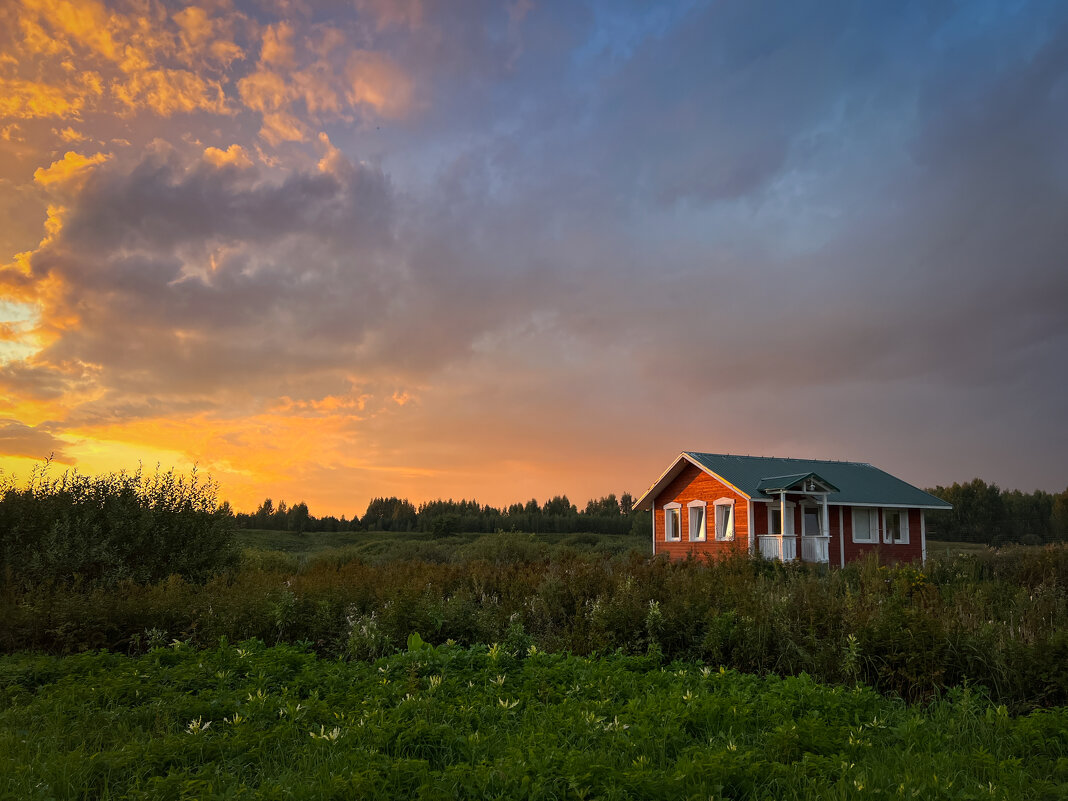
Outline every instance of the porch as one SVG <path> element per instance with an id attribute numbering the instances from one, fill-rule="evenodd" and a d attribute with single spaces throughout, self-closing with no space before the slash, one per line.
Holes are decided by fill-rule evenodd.
<path id="1" fill-rule="evenodd" d="M 829 493 L 837 492 L 838 488 L 816 474 L 810 473 L 763 478 L 758 488 L 767 498 L 776 500 L 769 511 L 769 533 L 756 536 L 759 549 L 763 558 L 790 561 L 800 558 L 804 562 L 829 563 L 830 530 L 827 497 Z M 795 509 L 797 522 L 795 527 Z"/>

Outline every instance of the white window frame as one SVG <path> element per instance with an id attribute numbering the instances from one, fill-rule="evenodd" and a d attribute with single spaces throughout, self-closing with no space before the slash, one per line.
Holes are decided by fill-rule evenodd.
<path id="1" fill-rule="evenodd" d="M 791 501 L 786 501 L 786 521 L 782 521 L 781 508 L 781 503 L 770 503 L 768 506 L 768 523 L 767 530 L 769 536 L 793 536 L 793 522 L 795 502 Z M 780 526 L 781 529 L 788 528 L 789 532 L 782 530 L 777 534 L 772 533 L 773 525 L 773 520 L 779 520 L 780 523 L 785 522 L 786 526 Z"/>
<path id="2" fill-rule="evenodd" d="M 715 519 L 714 517 L 715 533 L 715 539 L 718 541 L 732 541 L 735 537 L 735 500 L 731 498 L 721 498 L 714 501 Z M 720 518 L 720 508 L 728 508 L 726 520 L 721 531 Z"/>
<path id="3" fill-rule="evenodd" d="M 821 504 L 809 502 L 802 503 L 801 514 L 801 526 L 802 536 L 806 535 L 805 524 L 806 513 L 815 508 L 815 512 L 817 519 L 817 528 L 818 534 L 814 536 L 824 536 L 830 532 L 824 531 L 824 523 L 822 513 L 823 509 Z"/>
<path id="4" fill-rule="evenodd" d="M 905 545 L 909 544 L 909 533 L 908 512 L 908 508 L 887 508 L 882 510 L 884 525 L 884 540 L 885 544 Z M 888 514 L 897 514 L 900 522 L 899 529 L 899 535 L 896 539 L 891 537 L 890 528 L 886 521 Z"/>
<path id="5" fill-rule="evenodd" d="M 665 542 L 680 542 L 682 538 L 681 535 L 681 504 L 677 502 L 672 502 L 664 505 L 665 538 Z M 677 522 L 677 527 L 669 526 L 669 520 L 673 514 Z M 677 532 L 678 536 L 671 536 L 672 527 Z"/>
<path id="6" fill-rule="evenodd" d="M 878 544 L 880 540 L 879 535 L 880 531 L 879 522 L 879 509 L 874 507 L 853 506 L 851 509 L 851 516 L 852 542 L 862 544 Z M 868 512 L 868 533 L 866 539 L 860 539 L 857 535 L 857 526 L 856 511 L 859 509 Z"/>
<path id="7" fill-rule="evenodd" d="M 687 503 L 688 525 L 688 536 L 690 542 L 703 542 L 707 540 L 707 502 L 698 500 Z M 701 509 L 701 521 L 700 530 L 695 532 L 694 519 L 694 509 Z"/>

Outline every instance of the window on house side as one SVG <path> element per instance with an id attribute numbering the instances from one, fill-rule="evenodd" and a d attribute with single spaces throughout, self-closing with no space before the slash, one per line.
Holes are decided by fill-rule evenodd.
<path id="1" fill-rule="evenodd" d="M 694 502 L 688 505 L 689 521 L 689 541 L 706 541 L 706 505 L 702 502 Z"/>
<path id="2" fill-rule="evenodd" d="M 673 506 L 665 506 L 664 514 L 665 516 L 665 541 L 677 541 L 681 540 L 681 509 L 678 504 Z"/>
<path id="3" fill-rule="evenodd" d="M 909 540 L 908 535 L 908 529 L 907 514 L 905 510 L 889 510 L 884 510 L 885 530 L 885 540 L 887 543 L 902 544 L 907 544 Z"/>
<path id="4" fill-rule="evenodd" d="M 877 528 L 876 523 L 876 510 L 867 508 L 857 507 L 852 507 L 852 536 L 854 542 L 872 542 L 876 541 L 875 533 Z"/>
<path id="5" fill-rule="evenodd" d="M 781 535 L 782 531 L 782 515 L 780 506 L 772 505 L 768 512 L 768 531 L 770 535 L 777 536 Z"/>
<path id="6" fill-rule="evenodd" d="M 781 504 L 777 502 L 769 503 L 768 516 L 768 531 L 770 535 L 778 536 L 784 533 L 782 527 L 783 521 Z M 794 511 L 794 502 L 786 502 L 785 536 L 792 536 L 794 532 L 794 523 L 793 519 Z"/>
<path id="7" fill-rule="evenodd" d="M 808 535 L 820 535 L 824 534 L 820 511 L 819 507 L 803 507 L 802 514 L 803 534 Z"/>
<path id="8" fill-rule="evenodd" d="M 717 501 L 715 507 L 715 514 L 716 536 L 716 540 L 734 540 L 734 505 L 732 501 L 724 502 Z"/>

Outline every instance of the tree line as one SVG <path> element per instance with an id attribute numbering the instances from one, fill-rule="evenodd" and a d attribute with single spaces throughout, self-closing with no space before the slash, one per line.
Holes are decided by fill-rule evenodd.
<path id="1" fill-rule="evenodd" d="M 1068 540 L 1068 490 L 1055 494 L 1039 490 L 1027 494 L 1018 490 L 1003 490 L 996 485 L 976 478 L 969 482 L 936 487 L 926 491 L 954 505 L 951 511 L 930 511 L 926 516 L 928 537 L 933 539 L 984 543 L 995 546 L 1011 543 L 1034 545 Z"/>
<path id="2" fill-rule="evenodd" d="M 581 510 L 564 495 L 555 496 L 540 504 L 536 499 L 499 508 L 469 500 L 437 500 L 422 502 L 418 507 L 405 498 L 377 497 L 372 499 L 363 515 L 353 514 L 351 518 L 328 516 L 317 518 L 310 513 L 304 502 L 288 506 L 284 500 L 275 505 L 272 499 L 266 498 L 254 513 L 238 513 L 233 516 L 238 528 L 282 530 L 298 532 L 366 531 L 428 532 L 443 536 L 460 533 L 490 533 L 498 531 L 517 531 L 539 533 L 590 533 L 609 534 L 646 533 L 650 530 L 649 512 L 635 512 L 632 494 L 625 492 L 617 498 L 614 493 L 588 501 Z"/>

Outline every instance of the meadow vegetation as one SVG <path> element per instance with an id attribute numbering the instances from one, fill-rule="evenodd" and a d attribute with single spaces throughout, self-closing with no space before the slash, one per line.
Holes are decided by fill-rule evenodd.
<path id="1" fill-rule="evenodd" d="M 135 473 L 99 478 L 38 476 L 24 489 L 7 484 L 0 500 L 0 709 L 0 796 L 21 798 L 342 797 L 840 798 L 857 796 L 1059 798 L 1068 776 L 1068 545 L 970 549 L 933 543 L 928 565 L 883 565 L 874 559 L 842 569 L 748 558 L 673 562 L 648 555 L 648 534 L 415 531 L 339 532 L 232 530 L 232 517 L 198 477 Z"/>
<path id="2" fill-rule="evenodd" d="M 557 653 L 645 655 L 664 660 L 688 660 L 760 674 L 809 675 L 827 683 L 862 683 L 911 701 L 928 700 L 962 684 L 983 685 L 994 700 L 1016 711 L 1066 703 L 1068 694 L 1068 547 L 1007 548 L 932 560 L 924 570 L 912 565 L 884 566 L 872 561 L 838 570 L 741 558 L 715 563 L 656 560 L 608 536 L 564 537 L 553 543 L 531 535 L 502 534 L 449 538 L 448 549 L 435 539 L 390 540 L 390 535 L 366 535 L 367 542 L 302 554 L 273 550 L 245 550 L 241 566 L 199 583 L 176 576 L 154 583 L 123 582 L 112 586 L 6 584 L 0 596 L 0 649 L 67 653 L 102 648 L 135 654 L 172 639 L 207 648 L 224 636 L 233 641 L 255 638 L 270 644 L 303 643 L 325 657 L 371 660 L 401 650 L 413 631 L 437 645 L 450 639 L 466 647 L 503 641 Z"/>
<path id="3" fill-rule="evenodd" d="M 650 657 L 611 655 L 595 658 L 493 647 L 427 646 L 414 636 L 403 652 L 374 661 L 324 659 L 302 647 L 248 642 L 197 650 L 178 643 L 134 657 L 101 652 L 60 658 L 32 655 L 0 657 L 0 795 L 22 799 L 288 798 L 543 799 L 834 798 L 1057 799 L 1068 781 L 1068 711 L 1063 708 L 1014 716 L 970 689 L 957 690 L 927 707 L 912 707 L 863 687 L 827 687 L 808 677 L 760 677 L 689 663 L 664 664 Z"/>

